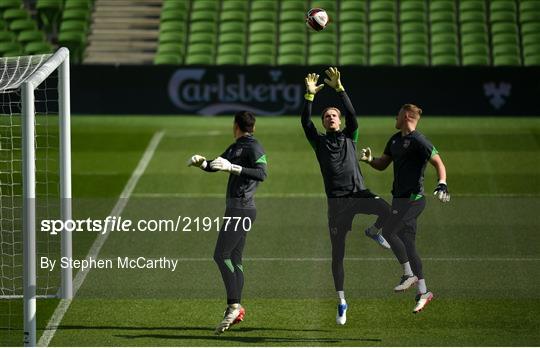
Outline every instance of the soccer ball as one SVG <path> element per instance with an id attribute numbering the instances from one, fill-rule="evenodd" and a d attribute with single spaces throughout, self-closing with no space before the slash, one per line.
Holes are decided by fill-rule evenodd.
<path id="1" fill-rule="evenodd" d="M 310 28 L 316 31 L 320 31 L 324 29 L 327 25 L 329 21 L 329 19 L 328 15 L 324 9 L 318 8 L 314 8 L 310 10 L 309 10 L 306 17 L 306 25 Z"/>

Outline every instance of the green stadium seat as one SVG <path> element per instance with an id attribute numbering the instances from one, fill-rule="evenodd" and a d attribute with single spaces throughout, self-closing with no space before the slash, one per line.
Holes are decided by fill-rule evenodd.
<path id="1" fill-rule="evenodd" d="M 428 49 L 426 45 L 418 44 L 411 44 L 409 45 L 402 45 L 401 48 L 401 55 L 403 56 L 407 55 L 416 56 L 426 56 L 427 58 L 428 50 Z"/>
<path id="2" fill-rule="evenodd" d="M 245 37 L 244 33 L 240 33 L 236 32 L 237 33 L 229 32 L 231 33 L 220 34 L 219 37 L 219 43 L 220 45 L 230 43 L 238 43 L 244 45 L 245 43 Z"/>
<path id="3" fill-rule="evenodd" d="M 395 56 L 396 55 L 386 55 L 382 54 L 380 55 L 371 55 L 369 61 L 369 65 L 374 66 L 393 66 L 397 65 L 397 60 Z"/>
<path id="4" fill-rule="evenodd" d="M 464 57 L 467 56 L 477 56 L 482 55 L 489 56 L 489 51 L 487 46 L 482 44 L 470 44 L 472 45 L 467 45 L 462 47 L 462 54 Z"/>
<path id="5" fill-rule="evenodd" d="M 370 25 L 370 31 L 372 34 L 379 33 L 396 33 L 397 29 L 395 24 L 393 23 L 386 22 L 382 23 L 374 23 Z"/>
<path id="6" fill-rule="evenodd" d="M 431 65 L 434 66 L 455 66 L 459 65 L 459 62 L 457 56 L 453 55 L 440 55 L 432 57 L 431 61 Z"/>
<path id="7" fill-rule="evenodd" d="M 335 15 L 336 11 L 336 1 L 315 0 L 312 0 L 311 3 L 310 7 L 313 8 L 322 8 L 326 10 L 329 15 Z"/>
<path id="8" fill-rule="evenodd" d="M 516 11 L 516 3 L 513 1 L 491 1 L 490 4 L 490 11 L 492 15 L 495 13 L 499 12 L 508 13 L 515 13 Z"/>
<path id="9" fill-rule="evenodd" d="M 518 46 L 515 44 L 500 44 L 496 45 L 493 45 L 493 49 L 492 49 L 494 57 L 495 56 L 502 56 L 500 55 L 508 56 L 512 55 L 519 56 L 520 52 Z"/>
<path id="10" fill-rule="evenodd" d="M 249 16 L 250 22 L 272 22 L 272 24 L 274 20 L 274 16 L 269 16 L 269 13 L 268 13 L 264 11 L 254 11 L 256 12 L 251 11 Z"/>
<path id="11" fill-rule="evenodd" d="M 540 23 L 535 23 L 531 22 L 529 23 L 523 23 L 521 27 L 521 31 L 523 37 L 524 36 L 531 34 L 536 34 L 540 33 Z"/>
<path id="12" fill-rule="evenodd" d="M 159 54 L 154 57 L 154 64 L 157 65 L 178 65 L 182 64 L 182 57 L 178 55 L 168 54 Z"/>
<path id="13" fill-rule="evenodd" d="M 439 22 L 446 23 L 455 23 L 456 18 L 454 13 L 452 12 L 436 12 L 430 14 L 430 22 L 433 23 L 441 23 Z"/>
<path id="14" fill-rule="evenodd" d="M 465 66 L 488 66 L 489 64 L 489 59 L 487 55 L 471 55 L 469 56 L 464 56 L 462 60 L 462 65 Z"/>
<path id="15" fill-rule="evenodd" d="M 515 13 L 505 12 L 496 12 L 490 15 L 490 21 L 491 23 L 508 22 L 516 22 L 516 17 Z"/>
<path id="16" fill-rule="evenodd" d="M 16 8 L 21 8 L 22 5 L 21 0 L 1 0 L 0 3 L 0 12 L 7 10 L 5 9 Z"/>
<path id="17" fill-rule="evenodd" d="M 429 64 L 427 56 L 423 55 L 406 55 L 401 57 L 401 65 L 404 66 L 426 66 Z"/>
<path id="18" fill-rule="evenodd" d="M 334 55 L 330 55 L 326 54 L 328 55 L 308 55 L 308 65 L 316 65 L 335 66 L 336 64 L 336 56 Z"/>
<path id="19" fill-rule="evenodd" d="M 206 54 L 196 54 L 192 55 L 187 55 L 185 60 L 185 64 L 188 65 L 213 65 L 214 63 L 214 59 L 213 57 Z"/>
<path id="20" fill-rule="evenodd" d="M 427 45 L 428 41 L 428 37 L 427 34 L 417 33 L 403 33 L 401 36 L 400 42 L 403 44 L 413 44 L 417 43 Z"/>
<path id="21" fill-rule="evenodd" d="M 290 1 L 282 1 L 281 6 L 281 11 L 285 11 L 289 12 L 291 11 L 302 12 L 306 11 L 307 13 L 306 2 L 304 1 L 292 1 L 288 0 Z"/>
<path id="22" fill-rule="evenodd" d="M 190 16 L 190 20 L 192 23 L 200 21 L 205 22 L 217 22 L 218 18 L 218 12 L 200 11 L 193 11 Z"/>
<path id="23" fill-rule="evenodd" d="M 395 44 L 381 43 L 383 44 L 371 45 L 370 49 L 370 53 L 374 55 L 389 55 L 396 56 L 397 50 L 397 48 Z"/>
<path id="24" fill-rule="evenodd" d="M 244 63 L 244 59 L 243 55 L 233 54 L 228 54 L 224 55 L 218 55 L 216 59 L 216 64 L 219 65 L 243 65 Z"/>
<path id="25" fill-rule="evenodd" d="M 349 54 L 345 55 L 341 55 L 339 58 L 339 65 L 345 66 L 350 65 L 366 65 L 366 59 L 365 55 L 361 54 Z"/>
<path id="26" fill-rule="evenodd" d="M 221 23 L 228 22 L 232 22 L 243 23 L 247 21 L 247 15 L 241 16 L 239 18 L 239 16 L 238 12 L 234 11 L 222 11 L 220 14 L 220 21 Z"/>
<path id="27" fill-rule="evenodd" d="M 221 34 L 230 33 L 244 33 L 246 29 L 246 27 L 244 23 L 240 22 L 224 22 L 226 23 L 221 23 L 220 26 L 219 30 Z"/>
<path id="28" fill-rule="evenodd" d="M 487 32 L 487 29 L 485 24 L 479 23 L 465 23 L 461 25 L 461 32 L 462 34 L 475 33 L 483 33 Z"/>
<path id="29" fill-rule="evenodd" d="M 311 32 L 308 36 L 308 40 L 312 45 L 325 44 L 335 44 L 337 40 L 337 36 L 333 33 L 327 32 L 318 32 L 320 33 Z"/>
<path id="30" fill-rule="evenodd" d="M 484 1 L 460 1 L 460 4 L 459 9 L 461 13 L 463 13 L 467 11 L 478 11 L 485 12 L 486 10 Z"/>
<path id="31" fill-rule="evenodd" d="M 168 22 L 162 22 L 160 25 L 160 33 L 166 33 L 170 32 L 177 33 L 184 33 L 186 30 L 186 26 L 184 23 L 180 22 L 174 22 L 170 21 Z"/>
<path id="32" fill-rule="evenodd" d="M 342 25 L 346 23 L 352 22 L 357 23 L 357 22 L 362 23 L 366 21 L 366 18 L 365 13 L 361 12 L 354 12 L 350 12 L 340 13 L 340 17 L 339 22 Z"/>
<path id="33" fill-rule="evenodd" d="M 305 44 L 307 40 L 305 35 L 306 34 L 297 32 L 295 33 L 289 33 L 280 35 L 280 44 L 291 43 L 298 43 Z"/>
<path id="34" fill-rule="evenodd" d="M 281 22 L 296 22 L 296 23 L 305 21 L 305 14 L 304 12 L 286 11 L 281 11 L 279 18 Z"/>
<path id="35" fill-rule="evenodd" d="M 185 40 L 185 36 L 183 33 L 173 32 L 168 32 L 164 33 L 160 33 L 158 39 L 160 44 L 170 43 L 183 44 Z"/>
<path id="36" fill-rule="evenodd" d="M 84 21 L 76 20 L 68 20 L 66 21 L 62 21 L 61 25 L 60 26 L 60 30 L 61 32 L 66 31 L 72 31 L 87 32 L 88 30 L 88 23 Z"/>
<path id="37" fill-rule="evenodd" d="M 493 65 L 496 66 L 519 66 L 521 65 L 521 61 L 518 55 L 495 55 L 493 58 Z"/>
<path id="38" fill-rule="evenodd" d="M 216 37 L 214 34 L 208 33 L 193 33 L 195 34 L 190 34 L 188 40 L 190 44 L 199 43 L 205 43 L 213 45 L 215 43 Z"/>
<path id="39" fill-rule="evenodd" d="M 425 2 L 422 0 L 418 0 L 414 1 L 401 1 L 400 4 L 400 13 L 408 12 L 419 13 L 425 13 L 426 9 Z"/>
<path id="40" fill-rule="evenodd" d="M 300 53 L 305 54 L 306 49 L 306 45 L 302 44 L 291 43 L 287 44 L 279 45 L 279 55 L 299 54 Z"/>
<path id="41" fill-rule="evenodd" d="M 197 23 L 192 23 L 190 26 L 190 33 L 200 33 L 198 32 L 205 33 L 210 33 L 215 34 L 216 32 L 216 23 L 212 22 L 195 22 Z"/>
<path id="42" fill-rule="evenodd" d="M 28 13 L 25 9 L 17 8 L 13 8 L 11 9 L 7 9 L 2 15 L 3 19 L 9 21 L 11 21 L 19 19 L 25 19 L 29 18 L 29 14 Z"/>
<path id="43" fill-rule="evenodd" d="M 18 52 L 18 54 L 22 53 L 22 48 L 19 43 L 13 42 L 0 42 L 0 55 L 5 56 L 7 52 Z"/>
<path id="44" fill-rule="evenodd" d="M 532 33 L 534 34 L 529 34 L 522 36 L 522 43 L 524 47 L 528 46 L 529 45 L 535 45 L 539 43 L 540 41 L 540 33 Z"/>
<path id="45" fill-rule="evenodd" d="M 18 32 L 26 30 L 35 30 L 37 29 L 37 25 L 35 21 L 31 19 L 19 19 L 12 21 L 9 26 L 9 29 L 15 32 Z"/>
<path id="46" fill-rule="evenodd" d="M 438 43 L 440 44 L 436 44 L 432 45 L 431 50 L 431 55 L 434 56 L 441 56 L 449 55 L 456 56 L 457 54 L 457 48 L 456 44 L 448 43 Z"/>
<path id="47" fill-rule="evenodd" d="M 519 8 L 520 12 L 524 13 L 529 11 L 536 12 L 540 11 L 540 2 L 536 0 L 528 1 L 521 0 Z"/>
<path id="48" fill-rule="evenodd" d="M 187 20 L 187 13 L 172 9 L 170 10 L 165 10 L 161 12 L 160 19 L 160 23 L 169 22 L 167 21 L 182 23 Z"/>
<path id="49" fill-rule="evenodd" d="M 8 31 L 0 31 L 0 42 L 14 42 L 16 41 L 16 37 L 15 33 Z"/>
<path id="50" fill-rule="evenodd" d="M 250 44 L 263 43 L 275 44 L 276 37 L 274 34 L 270 33 L 258 32 L 260 33 L 252 34 L 249 36 L 249 40 Z"/>
<path id="51" fill-rule="evenodd" d="M 280 65 L 304 65 L 305 63 L 305 57 L 304 55 L 294 54 L 290 54 L 286 55 L 279 55 L 277 59 L 277 64 Z"/>
<path id="52" fill-rule="evenodd" d="M 453 0 L 449 0 L 451 1 L 430 1 L 430 6 L 429 10 L 431 14 L 438 13 L 451 13 L 455 12 L 456 9 L 455 4 Z"/>
<path id="53" fill-rule="evenodd" d="M 381 22 L 385 23 L 390 22 L 396 22 L 396 14 L 395 12 L 383 11 L 379 11 L 377 12 L 369 12 L 368 14 L 368 18 L 370 23 L 377 23 Z"/>
<path id="54" fill-rule="evenodd" d="M 453 23 L 440 22 L 436 23 L 431 24 L 431 31 L 432 35 L 437 34 L 441 34 L 456 33 L 456 25 Z"/>
<path id="55" fill-rule="evenodd" d="M 177 10 L 186 11 L 188 7 L 187 1 L 185 0 L 164 0 L 163 2 L 162 9 L 164 10 L 173 9 Z"/>
<path id="56" fill-rule="evenodd" d="M 35 42 L 44 41 L 45 39 L 44 33 L 38 30 L 29 30 L 27 31 L 23 31 L 18 34 L 17 41 L 23 44 L 31 42 Z"/>
<path id="57" fill-rule="evenodd" d="M 524 56 L 535 56 L 540 55 L 540 41 L 538 41 L 534 44 L 528 45 L 523 47 L 523 52 Z"/>
<path id="58" fill-rule="evenodd" d="M 258 44 L 249 45 L 248 50 L 248 55 L 255 55 L 264 54 L 268 55 L 275 56 L 276 50 L 276 45 L 262 43 Z"/>
<path id="59" fill-rule="evenodd" d="M 275 23 L 271 22 L 256 22 L 254 23 L 250 23 L 249 28 L 249 32 L 253 34 L 254 33 L 269 33 L 273 34 L 277 31 L 276 28 L 277 27 Z"/>
<path id="60" fill-rule="evenodd" d="M 524 59 L 524 65 L 527 66 L 540 66 L 540 55 L 536 55 L 538 56 L 525 56 Z"/>
<path id="61" fill-rule="evenodd" d="M 93 5 L 93 0 L 66 0 L 64 5 L 63 8 L 66 9 L 79 9 L 88 10 L 92 9 Z"/>
<path id="62" fill-rule="evenodd" d="M 64 9 L 62 16 L 62 20 L 82 20 L 87 21 L 90 17 L 90 13 L 88 10 L 82 9 L 66 9 L 65 11 Z"/>
<path id="63" fill-rule="evenodd" d="M 246 47 L 245 45 L 235 43 L 231 43 L 229 44 L 225 44 L 218 46 L 218 56 L 221 55 L 244 55 Z"/>
<path id="64" fill-rule="evenodd" d="M 335 56 L 337 52 L 337 48 L 335 45 L 325 44 L 322 44 L 318 45 L 311 45 L 308 47 L 309 55 L 331 55 Z"/>
<path id="65" fill-rule="evenodd" d="M 380 34 L 375 34 L 371 35 L 370 39 L 370 43 L 371 45 L 385 43 L 396 44 L 397 42 L 397 36 L 394 34 L 382 33 L 378 33 Z"/>
<path id="66" fill-rule="evenodd" d="M 460 23 L 484 23 L 486 22 L 486 18 L 485 13 L 481 12 L 474 12 L 470 12 L 462 13 L 460 16 Z"/>
<path id="67" fill-rule="evenodd" d="M 286 22 L 280 24 L 279 29 L 280 34 L 291 33 L 299 33 L 305 31 L 306 27 L 306 26 L 303 22 L 297 23 L 290 22 Z"/>
<path id="68" fill-rule="evenodd" d="M 24 53 L 29 55 L 42 54 L 47 54 L 52 52 L 53 48 L 51 44 L 47 42 L 41 41 L 37 42 L 33 42 L 27 43 L 24 47 Z"/>
<path id="69" fill-rule="evenodd" d="M 406 24 L 413 23 L 417 23 L 422 24 L 426 21 L 426 17 L 425 12 L 406 12 L 404 13 L 400 13 L 399 21 L 403 24 L 404 23 L 408 23 Z"/>
<path id="70" fill-rule="evenodd" d="M 510 34 L 500 33 L 502 34 L 497 34 L 492 36 L 492 41 L 493 45 L 504 44 L 512 44 L 517 45 L 518 43 L 518 36 L 514 34 Z"/>
<path id="71" fill-rule="evenodd" d="M 273 55 L 263 54 L 256 54 L 254 55 L 248 55 L 246 60 L 246 64 L 249 65 L 275 65 L 275 59 Z"/>
<path id="72" fill-rule="evenodd" d="M 431 43 L 432 45 L 439 44 L 451 44 L 456 45 L 457 43 L 457 37 L 455 34 L 449 33 L 450 34 L 442 33 L 438 33 L 436 34 L 431 36 Z"/>
<path id="73" fill-rule="evenodd" d="M 162 43 L 164 44 L 159 44 L 158 47 L 157 54 L 166 54 L 183 55 L 184 53 L 184 46 L 183 44 L 175 43 Z"/>
<path id="74" fill-rule="evenodd" d="M 217 12 L 219 9 L 219 1 L 203 0 L 192 1 L 192 11 L 209 11 Z"/>
<path id="75" fill-rule="evenodd" d="M 277 9 L 277 3 L 272 1 L 252 1 L 251 8 L 250 10 L 254 12 L 259 11 L 266 12 L 267 14 L 271 12 L 275 12 Z"/>
<path id="76" fill-rule="evenodd" d="M 221 10 L 224 11 L 228 11 L 228 10 L 237 12 L 245 12 L 248 10 L 249 4 L 247 1 L 240 1 L 228 0 L 222 2 L 222 6 Z"/>
<path id="77" fill-rule="evenodd" d="M 365 45 L 361 44 L 351 44 L 349 45 L 340 47 L 340 55 L 363 55 L 365 52 Z"/>
<path id="78" fill-rule="evenodd" d="M 427 33 L 427 28 L 425 24 L 416 22 L 417 23 L 412 22 L 410 23 L 405 23 L 401 25 L 400 32 L 403 33 L 423 33 L 423 34 Z"/>
<path id="79" fill-rule="evenodd" d="M 204 54 L 213 56 L 215 53 L 215 47 L 213 44 L 205 43 L 194 43 L 196 44 L 191 44 L 189 45 L 187 50 L 187 54 L 192 56 L 195 55 L 200 55 Z"/>
<path id="80" fill-rule="evenodd" d="M 366 12 L 366 2 L 362 0 L 358 0 L 360 1 L 341 1 L 340 12 L 340 14 L 350 11 L 353 12 Z"/>
<path id="81" fill-rule="evenodd" d="M 354 35 L 355 34 L 364 33 L 367 31 L 366 26 L 364 23 L 360 22 L 350 22 L 346 23 L 342 23 L 340 27 L 340 31 L 341 35 L 345 35 L 350 34 Z"/>
<path id="82" fill-rule="evenodd" d="M 518 31 L 518 28 L 516 24 L 512 23 L 494 23 L 491 27 L 491 32 L 493 35 L 496 34 L 513 34 L 517 35 Z"/>
<path id="83" fill-rule="evenodd" d="M 342 48 L 343 47 L 350 44 L 363 44 L 367 42 L 367 38 L 365 34 L 355 35 L 351 34 L 341 35 L 339 39 L 339 44 Z"/>
<path id="84" fill-rule="evenodd" d="M 525 23 L 531 23 L 540 22 L 540 11 L 536 12 L 530 12 L 522 13 L 519 18 L 520 23 L 524 24 Z"/>
<path id="85" fill-rule="evenodd" d="M 488 37 L 486 33 L 466 33 L 468 34 L 463 34 L 461 38 L 461 42 L 463 45 L 474 44 L 486 44 L 487 46 L 488 41 Z"/>
<path id="86" fill-rule="evenodd" d="M 377 11 L 388 11 L 395 12 L 396 10 L 395 2 L 394 1 L 384 0 L 380 0 L 376 1 L 371 1 L 369 5 L 369 8 L 370 12 Z"/>

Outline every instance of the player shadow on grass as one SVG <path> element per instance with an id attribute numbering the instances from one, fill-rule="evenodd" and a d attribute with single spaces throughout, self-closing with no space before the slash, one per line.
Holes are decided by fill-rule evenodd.
<path id="1" fill-rule="evenodd" d="M 102 326 L 73 325 L 61 325 L 56 328 L 62 330 L 135 330 L 169 330 L 180 331 L 185 330 L 202 331 L 213 332 L 215 328 L 213 327 L 189 326 L 183 326 L 175 327 L 177 326 L 165 327 L 161 326 L 157 327 L 145 326 L 110 326 L 106 325 Z M 273 331 L 318 332 L 328 332 L 331 330 L 313 329 L 303 329 L 271 328 L 266 327 L 262 328 L 256 327 L 243 327 L 241 328 L 235 328 L 234 331 L 242 332 L 259 331 Z"/>

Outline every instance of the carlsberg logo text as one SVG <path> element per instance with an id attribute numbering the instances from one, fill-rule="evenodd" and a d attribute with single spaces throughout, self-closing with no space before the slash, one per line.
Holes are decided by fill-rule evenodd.
<path id="1" fill-rule="evenodd" d="M 207 75 L 206 69 L 179 69 L 173 75 L 169 83 L 169 95 L 172 102 L 175 106 L 183 110 L 196 112 L 200 114 L 210 115 L 233 112 L 243 109 L 262 115 L 267 114 L 281 114 L 298 108 L 301 101 L 302 86 L 297 84 L 289 84 L 284 81 L 280 70 L 268 70 L 268 82 L 249 83 L 247 74 L 231 74 L 217 73 L 213 75 Z"/>

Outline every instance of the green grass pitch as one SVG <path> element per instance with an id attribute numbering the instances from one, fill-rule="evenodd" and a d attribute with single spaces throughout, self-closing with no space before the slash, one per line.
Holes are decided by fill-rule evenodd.
<path id="1" fill-rule="evenodd" d="M 247 311 L 246 320 L 217 338 L 212 333 L 225 308 L 224 289 L 212 257 L 216 232 L 163 232 L 111 233 L 98 257 L 135 256 L 180 258 L 177 270 L 91 270 L 59 326 L 50 345 L 59 346 L 423 346 L 537 346 L 540 342 L 540 179 L 540 118 L 423 118 L 418 129 L 430 138 L 445 161 L 452 201 L 445 206 L 428 196 L 428 205 L 419 222 L 417 244 L 422 257 L 428 286 L 436 298 L 422 313 L 413 316 L 414 290 L 403 294 L 392 293 L 401 271 L 393 256 L 362 235 L 363 228 L 373 221 L 373 217 L 357 216 L 347 241 L 345 290 L 350 307 L 346 326 L 335 326 L 335 296 L 330 269 L 330 251 L 323 184 L 314 153 L 304 137 L 298 117 L 258 117 L 256 135 L 268 154 L 269 176 L 257 191 L 258 215 L 244 252 L 245 283 L 243 303 Z M 184 165 L 188 157 L 196 152 L 211 158 L 220 154 L 233 141 L 231 117 L 88 117 L 73 117 L 73 191 L 76 218 L 105 217 L 111 210 L 154 134 L 163 130 L 164 135 L 121 216 L 128 218 L 168 218 L 180 216 L 220 216 L 223 212 L 227 175 L 220 173 L 208 174 Z M 360 133 L 358 148 L 370 146 L 378 156 L 394 131 L 394 117 L 359 117 Z M 392 168 L 381 173 L 361 164 L 369 188 L 388 199 L 392 181 Z M 59 301 L 38 300 L 38 327 L 40 335 Z M 74 235 L 74 256 L 84 258 L 96 234 L 84 232 Z M 2 330 L 2 344 L 17 345 L 21 342 L 20 332 Z M 435 170 L 429 165 L 426 171 L 426 192 L 432 190 L 436 183 Z M 11 304 L 10 311 L 18 312 L 17 304 Z M 313 117 L 320 130 L 320 121 Z"/>

